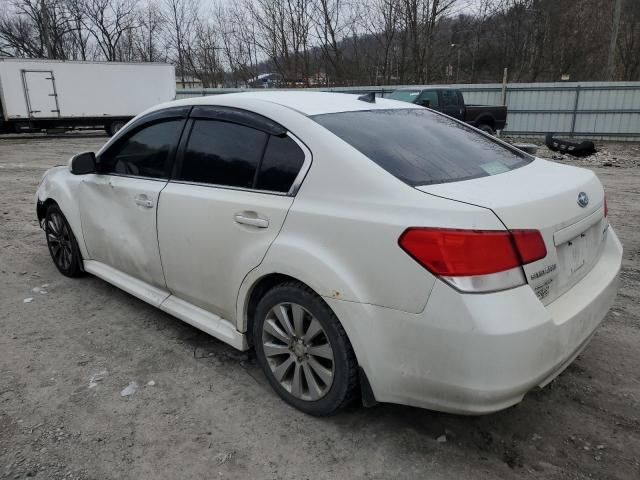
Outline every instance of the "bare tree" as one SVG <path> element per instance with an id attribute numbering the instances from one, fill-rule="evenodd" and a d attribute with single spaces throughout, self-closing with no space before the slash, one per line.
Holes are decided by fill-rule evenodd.
<path id="1" fill-rule="evenodd" d="M 118 46 L 124 34 L 129 34 L 131 30 L 135 28 L 136 24 L 136 0 L 85 0 L 83 7 L 84 15 L 82 19 L 85 27 L 94 39 L 105 60 L 110 61 L 120 60 Z"/>
<path id="2" fill-rule="evenodd" d="M 185 84 L 188 66 L 189 63 L 187 58 L 189 47 L 192 43 L 194 34 L 193 27 L 195 23 L 199 9 L 199 2 L 196 0 L 165 0 L 163 7 L 164 22 L 167 44 L 177 64 L 178 70 L 178 74 L 181 80 L 182 88 L 185 88 Z"/>
<path id="3" fill-rule="evenodd" d="M 313 17 L 316 35 L 327 67 L 327 75 L 333 76 L 335 82 L 343 82 L 343 63 L 342 52 L 344 45 L 345 34 L 349 32 L 349 27 L 351 26 L 353 18 L 350 14 L 348 6 L 344 0 L 313 0 Z"/>
<path id="4" fill-rule="evenodd" d="M 152 3 L 147 3 L 137 14 L 137 22 L 138 26 L 134 40 L 138 57 L 142 62 L 155 62 L 163 60 L 165 57 L 163 47 L 159 44 L 159 40 L 165 21 L 160 10 L 156 4 Z"/>

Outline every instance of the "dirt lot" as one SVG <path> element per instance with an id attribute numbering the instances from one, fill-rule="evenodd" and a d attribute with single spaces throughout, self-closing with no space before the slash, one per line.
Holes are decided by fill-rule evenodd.
<path id="1" fill-rule="evenodd" d="M 625 246 L 621 288 L 615 305 L 586 351 L 556 380 L 543 390 L 531 392 L 521 405 L 500 413 L 482 417 L 461 417 L 400 406 L 382 405 L 368 409 L 357 407 L 326 420 L 308 417 L 287 406 L 271 391 L 252 359 L 96 278 L 69 279 L 59 275 L 49 257 L 43 235 L 36 222 L 33 195 L 46 168 L 65 162 L 73 152 L 98 148 L 106 138 L 75 137 L 58 139 L 0 138 L 0 470 L 0 478 L 93 479 L 233 479 L 439 478 L 640 479 L 640 145 L 604 145 L 607 154 L 573 163 L 594 169 L 608 190 L 611 222 Z M 141 385 L 135 394 L 122 398 L 120 392 L 133 381 Z"/>

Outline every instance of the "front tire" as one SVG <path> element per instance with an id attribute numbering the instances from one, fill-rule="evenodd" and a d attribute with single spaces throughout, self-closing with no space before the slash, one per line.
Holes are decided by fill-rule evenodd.
<path id="1" fill-rule="evenodd" d="M 277 286 L 267 292 L 257 305 L 253 325 L 253 338 L 257 359 L 271 385 L 281 398 L 301 411 L 314 416 L 330 415 L 350 404 L 356 396 L 358 387 L 357 362 L 352 348 L 345 331 L 335 315 L 322 299 L 309 288 L 297 282 L 289 282 Z"/>
<path id="2" fill-rule="evenodd" d="M 45 215 L 44 226 L 48 249 L 55 265 L 62 274 L 69 277 L 77 277 L 82 275 L 82 257 L 77 242 L 69 224 L 60 209 L 56 204 L 52 204 L 48 208 Z"/>

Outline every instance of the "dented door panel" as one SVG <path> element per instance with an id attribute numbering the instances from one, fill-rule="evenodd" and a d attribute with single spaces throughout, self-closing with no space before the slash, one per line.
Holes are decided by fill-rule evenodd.
<path id="1" fill-rule="evenodd" d="M 157 180 L 111 175 L 86 175 L 79 188 L 82 228 L 87 250 L 91 259 L 104 263 L 120 271 L 160 288 L 166 288 L 158 247 L 156 223 L 156 210 L 160 192 L 166 184 L 166 180 Z"/>

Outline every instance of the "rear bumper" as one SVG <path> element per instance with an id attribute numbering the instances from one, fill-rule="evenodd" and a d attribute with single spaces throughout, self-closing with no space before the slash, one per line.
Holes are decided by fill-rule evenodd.
<path id="1" fill-rule="evenodd" d="M 614 232 L 610 228 L 601 258 L 587 275 L 570 290 L 546 307 L 538 300 L 529 286 L 488 294 L 461 294 L 441 282 L 436 283 L 425 309 L 421 314 L 412 314 L 382 307 L 326 298 L 342 322 L 351 340 L 360 364 L 368 378 L 376 400 L 463 414 L 481 414 L 494 412 L 518 403 L 530 389 L 547 384 L 569 365 L 584 348 L 607 313 L 615 298 L 622 255 L 622 247 Z"/>

